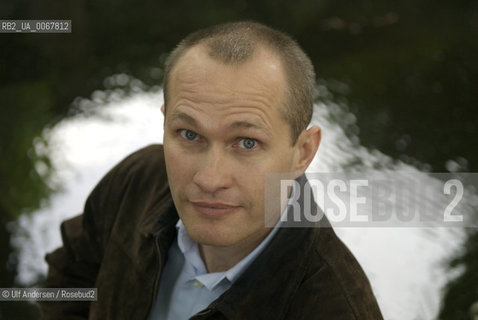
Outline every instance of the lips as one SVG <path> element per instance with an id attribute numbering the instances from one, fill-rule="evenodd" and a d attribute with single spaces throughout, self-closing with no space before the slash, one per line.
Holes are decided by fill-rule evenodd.
<path id="1" fill-rule="evenodd" d="M 190 201 L 190 202 L 197 212 L 207 217 L 217 218 L 226 216 L 234 213 L 241 207 L 225 203 L 217 202 L 194 201 Z"/>

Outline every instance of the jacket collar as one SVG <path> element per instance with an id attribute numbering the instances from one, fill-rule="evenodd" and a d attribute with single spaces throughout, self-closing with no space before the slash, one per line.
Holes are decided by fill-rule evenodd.
<path id="1" fill-rule="evenodd" d="M 146 213 L 139 226 L 139 232 L 146 237 L 150 237 L 166 229 L 173 227 L 177 222 L 179 218 L 167 183 L 158 187 L 152 192 L 147 205 Z"/>

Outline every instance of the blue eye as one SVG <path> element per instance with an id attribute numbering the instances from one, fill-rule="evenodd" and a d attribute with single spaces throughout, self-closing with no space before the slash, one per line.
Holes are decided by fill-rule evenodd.
<path id="1" fill-rule="evenodd" d="M 252 149 L 257 145 L 257 141 L 254 139 L 248 138 L 244 138 L 240 140 L 239 144 L 241 148 L 248 149 Z"/>
<path id="2" fill-rule="evenodd" d="M 191 141 L 195 140 L 198 136 L 198 134 L 190 130 L 185 129 L 181 129 L 180 132 L 181 136 L 187 140 Z"/>

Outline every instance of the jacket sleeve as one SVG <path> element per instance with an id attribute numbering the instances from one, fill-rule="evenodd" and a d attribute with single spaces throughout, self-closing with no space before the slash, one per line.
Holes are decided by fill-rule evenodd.
<path id="1" fill-rule="evenodd" d="M 83 214 L 65 221 L 60 226 L 63 246 L 46 255 L 45 259 L 49 267 L 44 287 L 51 288 L 94 288 L 103 255 L 103 250 L 108 242 L 111 230 L 125 189 L 138 164 L 137 160 L 145 154 L 143 150 L 134 153 L 115 166 L 111 171 L 107 173 L 90 194 L 85 204 Z M 40 307 L 45 320 L 54 319 L 87 319 L 91 302 L 87 301 L 44 301 L 38 303 Z"/>
<path id="2" fill-rule="evenodd" d="M 92 228 L 88 226 L 87 215 L 85 214 L 73 218 L 66 221 L 61 224 L 61 233 L 64 245 L 46 256 L 46 260 L 49 266 L 47 277 L 44 286 L 50 288 L 90 288 L 94 287 L 100 261 L 97 246 L 92 238 L 91 233 Z M 90 302 L 86 301 L 43 301 L 38 303 L 42 309 L 43 319 L 87 319 L 88 315 Z"/>

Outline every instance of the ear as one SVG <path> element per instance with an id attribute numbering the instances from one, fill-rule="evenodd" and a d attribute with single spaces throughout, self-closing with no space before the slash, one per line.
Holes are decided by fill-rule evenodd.
<path id="1" fill-rule="evenodd" d="M 164 117 L 165 115 L 165 106 L 163 103 L 161 107 L 161 111 L 163 114 Z"/>
<path id="2" fill-rule="evenodd" d="M 321 138 L 321 129 L 317 125 L 303 131 L 298 138 L 295 145 L 296 151 L 296 157 L 294 165 L 294 171 L 298 177 L 304 173 L 314 158 L 320 144 Z"/>

